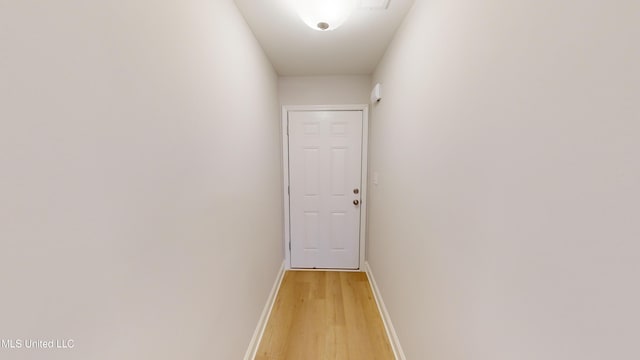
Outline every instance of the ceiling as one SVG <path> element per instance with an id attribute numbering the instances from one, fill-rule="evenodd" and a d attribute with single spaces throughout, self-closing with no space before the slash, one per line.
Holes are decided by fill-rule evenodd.
<path id="1" fill-rule="evenodd" d="M 235 0 L 235 2 L 278 73 L 284 76 L 319 75 L 348 75 L 371 74 L 384 53 L 396 30 L 413 4 L 415 0 L 391 0 L 387 9 L 383 10 L 377 9 L 358 8 L 342 26 L 332 31 L 321 32 L 309 28 L 298 16 L 295 9 L 295 0 Z"/>

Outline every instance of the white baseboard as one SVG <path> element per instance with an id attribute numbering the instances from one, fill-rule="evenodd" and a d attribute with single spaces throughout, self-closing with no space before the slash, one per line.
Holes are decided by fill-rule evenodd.
<path id="1" fill-rule="evenodd" d="M 397 360 L 407 360 L 400 344 L 399 339 L 391 321 L 390 316 L 386 308 L 383 300 L 368 262 L 365 262 L 365 271 L 368 277 L 376 303 L 381 314 L 383 321 L 392 349 Z"/>
<path id="2" fill-rule="evenodd" d="M 266 327 L 267 323 L 274 305 L 278 291 L 285 273 L 285 263 L 283 262 L 266 303 L 247 350 L 244 357 L 244 360 L 254 360 L 255 357 Z"/>

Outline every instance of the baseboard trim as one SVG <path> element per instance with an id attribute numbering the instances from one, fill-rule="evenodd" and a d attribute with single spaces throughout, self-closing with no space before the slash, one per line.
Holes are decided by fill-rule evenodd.
<path id="1" fill-rule="evenodd" d="M 365 270 L 377 305 L 382 317 L 385 329 L 395 356 L 397 360 L 406 360 L 406 358 L 403 351 L 396 332 L 394 328 L 389 314 L 387 310 L 378 287 L 368 262 L 365 262 Z"/>
<path id="2" fill-rule="evenodd" d="M 283 262 L 277 276 L 262 313 L 244 357 L 244 360 L 254 360 L 255 358 L 267 324 L 269 318 L 275 302 L 277 294 L 283 279 L 285 272 L 285 262 Z"/>

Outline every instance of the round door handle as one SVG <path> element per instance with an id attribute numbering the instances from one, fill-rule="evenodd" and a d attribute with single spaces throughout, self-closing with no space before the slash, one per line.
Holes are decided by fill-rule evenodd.
<path id="1" fill-rule="evenodd" d="M 358 204 L 359 206 L 360 202 L 359 200 L 355 200 L 354 199 L 353 204 L 357 206 Z"/>

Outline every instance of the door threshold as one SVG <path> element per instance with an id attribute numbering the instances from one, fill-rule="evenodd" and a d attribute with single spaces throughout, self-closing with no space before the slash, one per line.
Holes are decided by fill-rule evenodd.
<path id="1" fill-rule="evenodd" d="M 325 268 L 293 268 L 293 267 L 286 270 L 293 271 L 308 271 L 327 272 L 364 272 L 364 270 L 358 269 L 345 269 Z"/>

